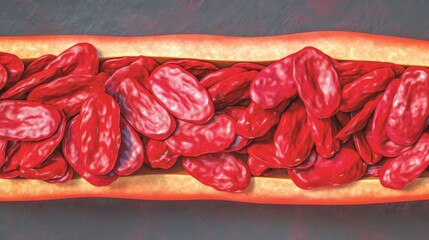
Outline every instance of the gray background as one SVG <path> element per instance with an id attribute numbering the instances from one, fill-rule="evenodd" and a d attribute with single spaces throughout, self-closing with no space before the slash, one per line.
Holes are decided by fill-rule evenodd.
<path id="1" fill-rule="evenodd" d="M 426 239 L 429 220 L 429 201 L 355 206 L 292 206 L 261 205 L 215 201 L 195 201 L 183 202 L 143 201 L 108 199 L 72 199 L 66 200 L 14 203 L 0 203 L 0 239 L 216 239 L 260 239 L 265 238 L 284 239 L 288 237 L 293 239 Z M 245 36 L 271 35 L 320 30 L 347 30 L 424 39 L 429 40 L 429 1 L 258 1 L 254 0 L 240 1 L 173 1 L 90 1 L 12 1 L 0 0 L 0 35 L 86 34 L 109 35 L 153 35 L 183 33 L 200 33 Z"/>

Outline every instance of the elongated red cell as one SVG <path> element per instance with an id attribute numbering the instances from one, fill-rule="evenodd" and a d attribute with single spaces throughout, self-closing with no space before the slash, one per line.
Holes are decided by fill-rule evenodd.
<path id="1" fill-rule="evenodd" d="M 111 74 L 111 76 L 106 80 L 105 85 L 105 90 L 108 94 L 113 95 L 118 88 L 120 83 L 126 78 L 133 78 L 142 84 L 145 88 L 149 88 L 149 71 L 144 67 L 145 62 L 145 58 L 137 58 L 128 65 L 120 68 Z"/>
<path id="2" fill-rule="evenodd" d="M 4 170 L 11 171 L 20 168 L 24 168 L 31 169 L 35 168 L 42 164 L 54 151 L 63 139 L 66 125 L 66 118 L 63 112 L 61 110 L 61 121 L 59 126 L 54 134 L 50 137 L 42 140 L 36 141 L 25 141 L 20 143 L 18 148 L 10 159 L 7 168 Z"/>
<path id="3" fill-rule="evenodd" d="M 189 72 L 197 78 L 200 79 L 206 75 L 212 72 L 219 70 L 219 68 L 213 64 L 205 61 L 188 59 L 173 59 L 171 60 L 167 60 L 167 61 L 163 63 L 163 65 L 174 64 L 179 66 Z"/>
<path id="4" fill-rule="evenodd" d="M 36 87 L 41 84 L 47 83 L 54 79 L 60 75 L 60 69 L 56 68 L 50 68 L 52 69 L 43 70 L 34 74 L 29 76 L 29 77 L 18 82 L 6 91 L 0 96 L 0 100 L 9 99 L 20 100 L 24 100 L 31 91 Z"/>
<path id="5" fill-rule="evenodd" d="M 311 115 L 317 118 L 329 118 L 336 114 L 340 106 L 341 100 L 341 89 L 337 74 L 328 56 L 313 47 L 307 47 L 295 54 L 293 68 L 293 74 L 297 91 L 308 111 Z"/>
<path id="6" fill-rule="evenodd" d="M 260 107 L 264 109 L 274 108 L 282 102 L 291 98 L 295 96 L 297 92 L 294 79 L 293 72 L 293 61 L 294 55 L 292 55 L 277 61 L 266 67 L 256 76 L 252 83 L 250 87 L 250 94 L 252 101 L 256 103 Z"/>
<path id="7" fill-rule="evenodd" d="M 354 146 L 361 157 L 363 161 L 370 165 L 378 163 L 382 158 L 383 156 L 380 154 L 375 152 L 371 146 L 366 138 L 366 129 L 362 129 L 352 134 L 351 136 Z M 349 113 L 339 112 L 338 112 L 336 116 L 336 117 L 342 126 L 347 126 L 347 125 L 350 121 L 351 117 Z M 366 125 L 365 128 L 369 128 L 372 126 Z M 346 144 L 351 142 L 347 140 Z"/>
<path id="8" fill-rule="evenodd" d="M 97 175 L 103 175 L 108 173 L 113 170 L 117 159 L 121 141 L 120 122 L 120 109 L 113 97 L 105 93 L 100 93 L 91 98 L 87 99 L 84 103 L 80 115 L 80 150 L 81 152 L 80 157 L 85 171 Z"/>
<path id="9" fill-rule="evenodd" d="M 226 152 L 232 152 L 239 151 L 252 142 L 252 140 L 240 135 L 241 134 L 236 134 L 236 136 L 233 142 L 229 147 L 224 150 Z M 246 110 L 246 107 L 234 106 L 233 106 L 225 108 L 218 112 L 223 113 L 229 116 L 235 120 L 236 121 L 241 118 Z"/>
<path id="10" fill-rule="evenodd" d="M 139 169 L 143 165 L 145 157 L 144 147 L 141 141 L 139 136 L 126 120 L 121 117 L 120 123 L 121 135 L 121 142 L 119 151 L 118 155 L 114 169 L 115 173 L 120 176 L 126 176 L 131 174 Z"/>
<path id="11" fill-rule="evenodd" d="M 7 73 L 7 79 L 6 84 L 2 83 L 4 81 L 0 81 L 0 84 L 3 84 L 3 86 L 0 85 L 0 89 L 5 86 L 8 88 L 20 80 L 24 70 L 24 65 L 22 61 L 16 55 L 8 53 L 2 52 L 0 52 L 0 65 L 1 65 L 6 69 Z"/>
<path id="12" fill-rule="evenodd" d="M 23 74 L 22 75 L 21 79 L 25 79 L 34 74 L 44 70 L 44 69 L 52 60 L 56 58 L 56 56 L 51 54 L 47 54 L 42 56 L 41 56 L 31 62 L 25 69 Z M 51 68 L 54 69 L 56 68 Z"/>
<path id="13" fill-rule="evenodd" d="M 305 107 L 299 99 L 293 102 L 282 115 L 274 136 L 274 141 L 276 148 L 276 156 L 281 159 L 283 167 L 292 167 L 300 164 L 308 157 L 314 144 L 312 139 L 311 130 L 307 124 L 307 115 Z"/>
<path id="14" fill-rule="evenodd" d="M 423 133 L 423 134 L 412 148 L 398 156 L 394 158 L 388 159 L 381 169 L 379 173 L 380 181 L 383 186 L 391 188 L 400 189 L 404 188 L 422 174 L 422 173 L 429 165 L 429 133 Z"/>
<path id="15" fill-rule="evenodd" d="M 61 177 L 60 178 L 50 179 L 45 182 L 52 183 L 66 183 L 72 179 L 74 175 L 74 171 L 72 167 L 68 165 L 66 173 Z"/>
<path id="16" fill-rule="evenodd" d="M 365 134 L 365 130 L 362 130 L 357 132 L 352 135 L 352 140 L 356 149 L 360 156 L 361 156 L 362 160 L 368 164 L 375 164 L 382 160 L 382 155 L 374 151 L 374 145 L 370 145 L 370 144 L 367 139 Z"/>
<path id="17" fill-rule="evenodd" d="M 7 84 L 8 77 L 8 73 L 5 67 L 1 64 L 0 65 L 0 90 L 4 88 L 3 87 Z"/>
<path id="18" fill-rule="evenodd" d="M 349 83 L 370 72 L 378 69 L 391 68 L 394 72 L 396 77 L 400 76 L 404 70 L 404 67 L 397 65 L 393 63 L 386 62 L 364 61 L 332 61 L 337 72 L 342 86 L 344 86 Z"/>
<path id="19" fill-rule="evenodd" d="M 337 133 L 332 118 L 319 119 L 315 117 L 308 113 L 307 119 L 307 123 L 309 128 L 311 132 L 312 139 L 316 147 L 316 152 L 324 158 L 329 158 L 333 156 L 340 148 L 340 143 L 335 137 Z"/>
<path id="20" fill-rule="evenodd" d="M 318 156 L 315 150 L 313 149 L 310 153 L 308 157 L 302 162 L 298 165 L 288 168 L 289 169 L 307 169 L 311 167 L 315 164 L 316 161 Z"/>
<path id="21" fill-rule="evenodd" d="M 366 140 L 373 151 L 374 152 L 383 156 L 384 157 L 389 157 L 391 158 L 396 157 L 409 150 L 411 146 L 407 146 L 399 145 L 393 142 L 388 138 L 384 140 L 380 141 L 381 140 L 375 140 L 373 136 L 373 133 L 370 127 L 368 126 L 365 131 L 365 136 Z"/>
<path id="22" fill-rule="evenodd" d="M 47 138 L 53 135 L 57 129 L 61 121 L 61 113 L 54 107 L 36 102 L 23 101 L 19 100 L 5 100 L 0 102 L 0 126 L 0 139 L 11 141 L 35 141 Z"/>
<path id="23" fill-rule="evenodd" d="M 96 48 L 92 45 L 88 43 L 78 43 L 63 52 L 54 59 L 47 65 L 46 64 L 45 69 L 56 68 L 60 68 L 63 76 L 68 75 L 97 75 L 99 68 L 99 61 L 98 54 Z"/>
<path id="24" fill-rule="evenodd" d="M 382 94 L 379 94 L 376 98 L 372 99 L 366 103 L 364 107 L 357 113 L 352 113 L 353 117 L 347 122 L 336 136 L 336 138 L 345 141 L 347 141 L 352 134 L 361 130 L 365 128 L 370 120 L 373 113 L 376 107 L 383 96 Z"/>
<path id="25" fill-rule="evenodd" d="M 154 70 L 150 77 L 149 83 L 151 91 L 160 104 L 162 104 L 172 115 L 181 120 L 201 124 L 206 122 L 214 115 L 214 106 L 209 94 L 206 89 L 202 86 L 194 76 L 179 66 L 172 64 L 166 64 L 168 65 L 163 65 Z"/>
<path id="26" fill-rule="evenodd" d="M 157 102 L 150 92 L 143 87 L 139 82 L 132 78 L 125 78 L 120 83 L 113 95 L 116 100 L 117 101 L 123 116 L 136 131 L 150 138 L 161 140 L 165 139 L 173 133 L 176 127 L 176 120 L 168 113 L 166 109 Z"/>
<path id="27" fill-rule="evenodd" d="M 269 167 L 268 167 L 261 161 L 255 157 L 248 155 L 247 165 L 248 165 L 250 171 L 252 176 L 259 176 L 263 175 L 266 171 L 270 169 Z"/>
<path id="28" fill-rule="evenodd" d="M 261 64 L 249 62 L 239 62 L 241 63 L 237 63 L 231 66 L 233 68 L 243 68 L 249 71 L 253 70 L 260 71 L 266 67 L 266 66 Z"/>
<path id="29" fill-rule="evenodd" d="M 58 78 L 48 83 L 40 85 L 33 89 L 30 93 L 27 98 L 28 101 L 32 101 L 39 102 L 55 106 L 64 111 L 67 117 L 73 116 L 80 112 L 82 106 L 85 100 L 100 92 L 104 92 L 104 81 L 108 77 L 106 73 L 101 73 L 96 76 L 84 75 L 72 75 Z"/>
<path id="30" fill-rule="evenodd" d="M 256 75 L 258 71 L 250 71 L 248 72 L 238 73 L 231 77 L 217 83 L 208 89 L 208 91 L 216 109 L 221 109 L 230 106 L 232 106 L 240 102 L 250 98 L 249 86 Z"/>
<path id="31" fill-rule="evenodd" d="M 9 141 L 6 148 L 5 155 L 4 163 L 0 169 L 0 178 L 4 178 L 9 179 L 15 178 L 19 176 L 19 169 L 14 168 L 16 169 L 9 170 L 7 169 L 12 169 L 7 165 L 11 164 L 10 160 L 14 155 L 20 147 L 21 143 L 20 141 Z"/>
<path id="32" fill-rule="evenodd" d="M 342 147 L 336 155 L 329 159 L 318 156 L 316 162 L 312 167 L 305 169 L 289 169 L 288 172 L 293 182 L 299 187 L 303 189 L 308 189 L 332 186 L 339 186 L 351 183 L 357 180 L 363 176 L 366 170 L 367 166 L 361 159 L 358 153 L 353 149 L 346 147 Z"/>
<path id="33" fill-rule="evenodd" d="M 369 144 L 374 151 L 386 157 L 395 157 L 406 151 L 410 147 L 400 145 L 393 142 L 389 137 L 386 132 L 386 126 L 390 110 L 393 104 L 393 100 L 400 84 L 400 79 L 395 79 L 388 85 L 382 97 L 374 111 L 373 117 L 369 127 L 365 130 L 365 136 Z"/>
<path id="34" fill-rule="evenodd" d="M 249 156 L 253 157 L 259 160 L 260 163 L 269 168 L 283 168 L 281 160 L 276 156 L 276 147 L 273 142 L 270 138 L 270 140 L 257 141 L 251 144 L 247 149 Z"/>
<path id="35" fill-rule="evenodd" d="M 140 62 L 143 67 L 149 72 L 151 72 L 159 65 L 156 61 L 151 58 L 143 56 L 140 56 L 136 57 L 125 57 L 109 59 L 103 62 L 101 66 L 100 67 L 100 71 L 103 72 L 107 73 L 112 76 L 115 72 L 121 68 L 131 65 L 131 64 L 136 62 Z"/>
<path id="36" fill-rule="evenodd" d="M 224 80 L 235 75 L 236 74 L 244 72 L 247 72 L 247 70 L 243 68 L 236 67 L 232 67 L 230 68 L 224 68 L 210 73 L 203 77 L 200 81 L 201 85 L 202 85 L 207 89 L 219 82 Z"/>
<path id="37" fill-rule="evenodd" d="M 388 68 L 378 69 L 368 73 L 354 81 L 344 86 L 341 93 L 341 102 L 340 111 L 346 112 L 350 112 L 355 111 L 363 107 L 365 103 L 380 92 L 384 90 L 391 81 L 395 78 L 395 74 L 392 69 Z"/>
<path id="38" fill-rule="evenodd" d="M 244 162 L 232 153 L 216 153 L 212 154 L 208 154 L 195 157 L 184 157 L 181 164 L 188 173 L 199 181 L 220 191 L 235 192 L 243 192 L 250 186 L 250 172 Z"/>
<path id="39" fill-rule="evenodd" d="M 19 176 L 24 178 L 31 179 L 38 179 L 46 181 L 56 179 L 62 178 L 66 174 L 68 169 L 68 165 L 62 154 L 56 151 L 47 157 L 47 159 L 42 164 L 34 168 L 20 168 L 19 172 Z"/>
<path id="40" fill-rule="evenodd" d="M 8 143 L 8 141 L 6 140 L 1 140 L 0 138 L 0 167 L 1 167 L 5 164 L 6 160 L 6 150 Z"/>
<path id="41" fill-rule="evenodd" d="M 401 78 L 401 80 L 393 100 L 387 120 L 386 125 L 386 133 L 393 142 L 400 145 L 411 145 L 416 142 L 427 126 L 428 125 L 429 109 L 429 70 L 422 67 L 411 67 L 406 69 Z"/>
<path id="42" fill-rule="evenodd" d="M 180 155 L 175 154 L 170 151 L 164 141 L 159 141 L 151 139 L 150 139 L 147 144 L 147 156 L 149 165 L 153 168 L 168 169 L 172 167 L 176 162 L 180 156 Z"/>
<path id="43" fill-rule="evenodd" d="M 80 117 L 78 116 L 70 120 L 67 124 L 64 139 L 62 143 L 62 150 L 65 158 L 72 168 L 82 177 L 91 184 L 95 186 L 107 186 L 114 182 L 119 176 L 113 171 L 112 171 L 105 175 L 98 175 L 92 174 L 86 171 L 83 166 L 83 162 L 80 157 L 81 153 L 80 146 L 81 145 L 80 140 L 81 136 L 80 129 Z"/>
<path id="44" fill-rule="evenodd" d="M 235 120 L 224 114 L 220 114 L 214 116 L 210 121 L 202 125 L 178 120 L 177 128 L 175 132 L 168 138 L 165 141 L 168 147 L 173 153 L 184 156 L 196 156 L 208 153 L 220 152 L 227 148 L 234 141 L 236 133 L 235 130 Z"/>
<path id="45" fill-rule="evenodd" d="M 242 116 L 237 122 L 237 133 L 249 139 L 252 139 L 263 136 L 265 134 L 275 125 L 279 122 L 282 113 L 289 104 L 289 101 L 285 101 L 275 108 L 271 109 L 265 109 L 259 108 L 256 104 L 252 102 L 248 107 Z"/>

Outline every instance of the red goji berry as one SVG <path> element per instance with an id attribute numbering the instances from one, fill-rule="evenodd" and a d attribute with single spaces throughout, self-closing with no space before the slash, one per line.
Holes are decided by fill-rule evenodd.
<path id="1" fill-rule="evenodd" d="M 6 150 L 8 143 L 8 141 L 6 140 L 1 140 L 0 138 L 0 167 L 4 165 L 6 161 Z"/>
<path id="2" fill-rule="evenodd" d="M 230 67 L 232 68 L 224 68 L 208 74 L 201 79 L 199 83 L 207 89 L 208 89 L 217 83 L 226 79 L 239 73 L 246 72 L 247 72 L 247 70 L 243 68 L 233 67 L 235 68 Z"/>
<path id="3" fill-rule="evenodd" d="M 44 69 L 56 68 L 60 68 L 63 76 L 70 75 L 97 75 L 99 68 L 99 60 L 96 48 L 92 45 L 88 43 L 78 43 L 63 52 L 50 62 Z"/>
<path id="4" fill-rule="evenodd" d="M 230 117 L 224 114 L 220 114 L 214 116 L 210 121 L 202 125 L 178 120 L 176 131 L 171 136 L 164 141 L 172 153 L 184 156 L 196 156 L 208 153 L 220 152 L 227 148 L 234 141 L 236 133 L 235 128 L 235 121 Z"/>
<path id="5" fill-rule="evenodd" d="M 177 65 L 189 72 L 197 78 L 200 79 L 206 75 L 212 72 L 219 70 L 219 68 L 213 64 L 208 62 L 197 60 L 183 59 L 180 59 L 176 60 L 168 60 L 162 64 L 165 65 L 172 64 Z"/>
<path id="6" fill-rule="evenodd" d="M 261 161 L 257 158 L 250 155 L 248 155 L 247 165 L 248 165 L 250 172 L 252 176 L 261 176 L 267 171 L 271 169 L 268 167 Z"/>
<path id="7" fill-rule="evenodd" d="M 282 115 L 274 137 L 274 141 L 276 148 L 276 155 L 281 161 L 283 167 L 292 167 L 300 164 L 308 157 L 314 144 L 312 139 L 311 130 L 307 124 L 307 115 L 305 107 L 299 99 L 292 102 L 285 112 Z"/>
<path id="8" fill-rule="evenodd" d="M 69 181 L 73 178 L 73 172 L 74 174 L 73 167 L 72 169 L 69 165 L 66 172 L 61 178 L 50 179 L 45 182 L 52 183 L 65 183 Z"/>
<path id="9" fill-rule="evenodd" d="M 245 72 L 236 74 L 217 83 L 208 89 L 208 91 L 216 109 L 221 109 L 230 106 L 234 105 L 242 101 L 250 98 L 249 87 L 252 81 L 258 72 L 255 71 Z"/>
<path id="10" fill-rule="evenodd" d="M 129 77 L 129 78 L 133 78 L 135 79 L 148 89 L 149 85 L 148 84 L 149 77 L 149 73 L 147 69 L 143 66 L 145 60 L 141 59 L 137 59 L 129 65 L 121 68 L 114 72 L 109 79 L 106 80 L 105 85 L 105 91 L 112 96 L 117 89 L 122 80 Z"/>
<path id="11" fill-rule="evenodd" d="M 340 106 L 341 100 L 341 89 L 337 74 L 329 58 L 323 52 L 311 47 L 307 47 L 295 54 L 293 62 L 293 74 L 297 91 L 306 108 L 308 113 L 317 118 L 329 118 L 336 114 Z"/>
<path id="12" fill-rule="evenodd" d="M 390 158 L 396 157 L 405 152 L 409 150 L 411 146 L 404 146 L 396 144 L 389 139 L 383 140 L 384 141 L 376 140 L 374 139 L 371 127 L 367 126 L 365 133 L 365 137 L 368 144 L 374 152 L 382 156 L 387 157 L 392 157 Z"/>
<path id="13" fill-rule="evenodd" d="M 203 155 L 196 157 L 183 157 L 182 165 L 188 173 L 199 181 L 220 191 L 235 192 L 243 192 L 249 187 L 251 178 L 249 170 L 242 160 L 231 153 L 216 153 Z"/>
<path id="14" fill-rule="evenodd" d="M 137 57 L 124 57 L 118 58 L 108 59 L 103 62 L 100 67 L 100 71 L 108 73 L 109 75 L 113 75 L 116 71 L 133 63 L 139 60 L 148 72 L 152 72 L 159 64 L 154 60 L 151 58 L 143 56 L 139 56 Z"/>
<path id="15" fill-rule="evenodd" d="M 398 189 L 402 189 L 408 185 L 418 177 L 429 165 L 429 133 L 423 133 L 416 143 L 409 150 L 394 158 L 388 159 L 384 164 L 380 170 L 379 175 L 381 184 L 386 187 Z"/>
<path id="16" fill-rule="evenodd" d="M 383 157 L 381 154 L 377 153 L 373 150 L 373 148 L 369 143 L 365 135 L 365 132 L 366 131 L 362 130 L 357 132 L 352 135 L 352 140 L 357 151 L 361 157 L 363 161 L 367 163 L 368 164 L 375 164 L 379 162 L 382 158 Z"/>
<path id="17" fill-rule="evenodd" d="M 6 69 L 1 63 L 0 66 L 0 90 L 4 89 L 3 88 L 7 83 L 8 78 L 8 74 Z"/>
<path id="18" fill-rule="evenodd" d="M 54 79 L 60 75 L 60 69 L 56 68 L 50 68 L 52 69 L 43 70 L 34 74 L 29 76 L 29 77 L 18 82 L 7 90 L 0 96 L 0 100 L 8 99 L 21 100 L 26 99 L 28 94 L 36 87 L 41 84 L 47 83 Z"/>
<path id="19" fill-rule="evenodd" d="M 46 84 L 40 85 L 32 90 L 26 99 L 29 101 L 39 102 L 55 106 L 64 111 L 67 117 L 71 117 L 80 112 L 83 103 L 86 99 L 91 97 L 98 92 L 104 92 L 104 81 L 108 77 L 106 73 L 101 73 L 96 76 L 82 75 L 72 75 L 58 78 Z"/>
<path id="20" fill-rule="evenodd" d="M 340 143 L 335 137 L 337 133 L 334 124 L 335 119 L 331 118 L 320 119 L 315 117 L 308 113 L 307 118 L 307 124 L 311 132 L 311 136 L 314 143 L 316 147 L 316 152 L 324 158 L 329 158 L 333 156 L 340 148 Z"/>
<path id="21" fill-rule="evenodd" d="M 367 166 L 361 159 L 358 153 L 352 149 L 347 147 L 341 147 L 341 148 L 336 155 L 329 159 L 318 156 L 314 165 L 306 169 L 289 169 L 288 172 L 293 182 L 299 187 L 303 189 L 308 189 L 332 186 L 338 186 L 351 183 L 357 180 L 363 176 L 366 170 Z"/>
<path id="22" fill-rule="evenodd" d="M 62 154 L 56 151 L 49 156 L 47 158 L 43 163 L 35 168 L 20 168 L 19 176 L 24 178 L 31 179 L 38 179 L 46 181 L 60 178 L 64 176 L 67 172 L 68 167 L 67 163 Z"/>
<path id="23" fill-rule="evenodd" d="M 344 86 L 341 93 L 341 102 L 340 111 L 346 112 L 350 112 L 355 111 L 363 107 L 366 102 L 380 92 L 384 90 L 389 83 L 394 79 L 395 75 L 392 69 L 388 68 L 374 70 L 366 74 L 354 81 Z"/>
<path id="24" fill-rule="evenodd" d="M 20 168 L 32 169 L 42 164 L 54 151 L 60 143 L 63 138 L 66 125 L 66 118 L 63 112 L 61 110 L 61 121 L 55 133 L 51 137 L 38 141 L 25 141 L 20 143 L 19 148 L 15 152 L 13 156 L 9 159 L 9 163 L 5 171 L 11 171 Z"/>
<path id="25" fill-rule="evenodd" d="M 256 103 L 260 108 L 267 109 L 273 108 L 279 105 L 280 103 L 293 97 L 297 94 L 293 73 L 293 55 L 277 61 L 266 67 L 256 76 L 250 87 L 250 94 L 252 101 Z"/>
<path id="26" fill-rule="evenodd" d="M 362 109 L 362 110 L 357 113 L 356 114 L 352 113 L 352 117 L 336 136 L 336 138 L 343 141 L 347 141 L 352 134 L 361 130 L 365 128 L 367 125 L 376 107 L 383 96 L 382 94 L 379 94 L 376 98 L 369 100 Z"/>
<path id="27" fill-rule="evenodd" d="M 310 153 L 308 157 L 302 162 L 298 165 L 288 168 L 289 169 L 307 169 L 311 167 L 315 164 L 317 158 L 317 154 L 315 150 L 313 148 Z"/>
<path id="28" fill-rule="evenodd" d="M 44 70 L 44 69 L 50 62 L 56 58 L 56 56 L 50 54 L 46 54 L 32 61 L 25 69 L 23 74 L 22 75 L 21 79 L 25 79 L 31 76 L 32 75 Z"/>
<path id="29" fill-rule="evenodd" d="M 121 117 L 120 121 L 121 141 L 119 150 L 118 155 L 114 169 L 115 173 L 120 176 L 126 176 L 131 174 L 141 168 L 144 162 L 145 155 L 144 154 L 144 147 L 141 141 L 139 136 L 129 124 L 128 122 Z"/>
<path id="30" fill-rule="evenodd" d="M 0 90 L 4 86 L 7 88 L 11 86 L 20 80 L 24 70 L 24 65 L 22 61 L 15 55 L 10 53 L 0 52 L 0 65 L 1 65 L 6 69 L 7 73 L 7 80 L 5 85 L 1 86 L 0 84 Z"/>
<path id="31" fill-rule="evenodd" d="M 12 142 L 8 142 L 8 144 L 6 148 L 6 155 L 4 163 L 1 167 L 0 170 L 0 178 L 10 179 L 15 178 L 19 176 L 19 169 L 14 169 L 10 171 L 7 171 L 8 166 L 10 163 L 9 159 L 10 160 L 18 149 L 21 143 L 22 142 L 14 141 Z"/>
<path id="32" fill-rule="evenodd" d="M 0 112 L 2 113 L 0 116 L 0 139 L 12 141 L 35 141 L 47 138 L 53 135 L 59 126 L 61 119 L 61 113 L 54 107 L 40 103 L 17 100 L 5 100 L 0 102 Z"/>
<path id="33" fill-rule="evenodd" d="M 254 63 L 248 62 L 239 62 L 241 63 L 237 63 L 231 66 L 231 68 L 243 68 L 249 71 L 255 70 L 256 71 L 260 71 L 266 67 L 267 66 L 265 66 L 261 64 Z"/>
<path id="34" fill-rule="evenodd" d="M 112 171 L 105 175 L 98 175 L 92 174 L 86 171 L 83 166 L 82 158 L 80 157 L 81 153 L 80 140 L 81 136 L 80 129 L 80 117 L 78 116 L 68 121 L 62 146 L 62 150 L 65 158 L 72 168 L 82 177 L 91 184 L 95 186 L 105 186 L 109 185 L 115 181 L 119 176 L 113 171 Z"/>
<path id="35" fill-rule="evenodd" d="M 271 109 L 265 109 L 259 108 L 253 101 L 246 110 L 241 118 L 237 122 L 237 126 L 236 130 L 239 135 L 246 137 L 244 138 L 252 139 L 263 136 L 265 134 L 275 125 L 279 122 L 282 113 L 289 104 L 291 102 L 287 101 L 282 103 L 275 108 Z"/>
<path id="36" fill-rule="evenodd" d="M 408 67 L 401 76 L 401 80 L 394 96 L 386 123 L 386 132 L 389 138 L 395 143 L 399 145 L 410 145 L 416 142 L 428 125 L 429 109 L 429 69 L 418 67 Z"/>
<path id="37" fill-rule="evenodd" d="M 334 66 L 338 74 L 340 81 L 341 85 L 344 86 L 349 83 L 370 72 L 378 69 L 391 68 L 394 72 L 397 77 L 401 75 L 404 70 L 404 67 L 392 63 L 386 62 L 364 61 L 343 61 L 339 62 L 337 61 L 333 61 Z"/>
<path id="38" fill-rule="evenodd" d="M 396 144 L 392 142 L 386 132 L 386 127 L 387 121 L 393 101 L 395 95 L 400 84 L 400 79 L 395 79 L 387 86 L 383 96 L 376 107 L 374 111 L 373 117 L 369 127 L 366 129 L 365 136 L 368 143 L 375 152 L 380 154 L 386 157 L 395 157 L 406 151 L 407 147 Z"/>
<path id="39" fill-rule="evenodd" d="M 259 160 L 260 163 L 269 168 L 283 168 L 281 160 L 276 156 L 276 148 L 273 141 L 271 139 L 269 140 L 262 140 L 253 142 L 247 149 L 248 155 L 253 157 Z"/>
<path id="40" fill-rule="evenodd" d="M 108 173 L 113 170 L 117 159 L 121 141 L 120 120 L 120 109 L 114 98 L 109 95 L 101 92 L 86 100 L 82 106 L 82 109 L 79 115 L 80 119 L 80 128 L 79 133 L 81 134 L 80 147 L 81 152 L 80 157 L 85 171 L 97 175 L 103 175 Z"/>
<path id="41" fill-rule="evenodd" d="M 214 106 L 209 94 L 205 88 L 201 85 L 195 77 L 184 69 L 177 65 L 171 64 L 163 65 L 155 69 L 150 76 L 150 89 L 154 96 L 172 115 L 181 120 L 201 124 L 206 122 L 214 115 Z"/>
<path id="42" fill-rule="evenodd" d="M 172 167 L 176 162 L 180 156 L 180 155 L 175 154 L 170 151 L 164 141 L 159 141 L 151 139 L 150 139 L 147 144 L 147 153 L 148 163 L 152 169 L 153 168 L 168 169 Z"/>
<path id="43" fill-rule="evenodd" d="M 242 149 L 252 142 L 253 141 L 244 137 L 239 134 L 236 134 L 236 136 L 233 142 L 229 147 L 224 150 L 226 152 L 234 152 L 238 151 Z M 236 121 L 242 117 L 246 109 L 245 107 L 236 106 L 232 106 L 223 109 L 217 113 L 223 113 L 231 117 L 232 118 Z"/>
<path id="44" fill-rule="evenodd" d="M 172 134 L 176 127 L 176 121 L 167 111 L 167 110 L 158 103 L 149 91 L 144 88 L 139 82 L 132 78 L 125 78 L 120 83 L 117 89 L 114 93 L 113 96 L 118 103 L 123 116 L 134 129 L 145 136 L 158 140 L 163 140 Z"/>

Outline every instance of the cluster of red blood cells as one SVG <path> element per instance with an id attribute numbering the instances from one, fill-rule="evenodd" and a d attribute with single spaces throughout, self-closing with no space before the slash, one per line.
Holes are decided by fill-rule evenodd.
<path id="1" fill-rule="evenodd" d="M 180 164 L 188 173 L 199 181 L 221 191 L 240 192 L 248 188 L 252 176 L 268 175 L 276 169 L 282 169 L 298 187 L 306 189 L 349 184 L 366 175 L 379 177 L 382 185 L 392 188 L 403 188 L 417 178 L 429 166 L 429 135 L 426 131 L 429 113 L 429 69 L 422 67 L 404 67 L 392 63 L 361 61 L 337 61 L 315 48 L 307 47 L 268 65 L 244 62 L 232 64 L 222 68 L 212 63 L 200 60 L 174 59 L 160 63 L 151 58 L 142 56 L 99 59 L 95 47 L 87 43 L 79 43 L 58 55 L 45 55 L 31 61 L 24 62 L 13 54 L 0 52 L 0 177 L 39 179 L 53 183 L 63 183 L 72 179 L 74 173 L 96 186 L 108 186 L 120 177 L 132 174 L 143 167 L 167 169 Z"/>

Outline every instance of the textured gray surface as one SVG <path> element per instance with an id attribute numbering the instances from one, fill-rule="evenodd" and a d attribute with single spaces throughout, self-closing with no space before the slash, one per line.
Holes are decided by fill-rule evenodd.
<path id="1" fill-rule="evenodd" d="M 103 199 L 71 199 L 67 200 L 14 203 L 0 203 L 0 239 L 216 239 L 284 239 L 288 237 L 292 239 L 425 239 L 429 220 L 429 201 L 361 206 L 290 206 L 260 205 L 214 201 L 174 202 Z M 429 39 L 429 1 L 414 1 L 259 1 L 255 0 L 239 1 L 154 1 L 69 1 L 14 1 L 0 0 L 0 35 L 86 34 L 113 35 L 152 35 L 182 33 L 202 33 L 247 36 L 270 35 L 319 30 L 347 30 L 425 39 Z"/>
<path id="2" fill-rule="evenodd" d="M 427 232 L 429 204 L 417 203 L 384 204 L 361 206 L 296 206 L 262 205 L 208 201 L 182 202 L 141 201 L 101 199 L 81 199 L 77 200 L 67 200 L 20 203 L 1 203 L 0 210 L 0 238 L 5 240 L 7 235 L 12 239 L 294 239 L 330 239 L 386 239 L 390 240 L 403 239 L 424 239 Z"/>
<path id="3" fill-rule="evenodd" d="M 108 0 L 82 1 L 52 0 L 30 1 L 20 0 L 16 1 L 0 0 L 1 11 L 0 16 L 0 35 L 79 34 L 118 35 L 152 35 L 182 33 L 199 33 L 250 36 L 269 35 L 320 30 L 343 30 L 375 33 L 425 39 L 429 38 L 429 18 L 427 14 L 429 10 L 428 1 L 424 0 L 403 1 L 395 0 L 364 0 L 360 1 L 318 0 L 305 1 L 293 0 L 288 1 L 278 0 L 263 1 L 251 0 L 202 0 L 190 1 L 172 0 L 120 1 Z"/>

